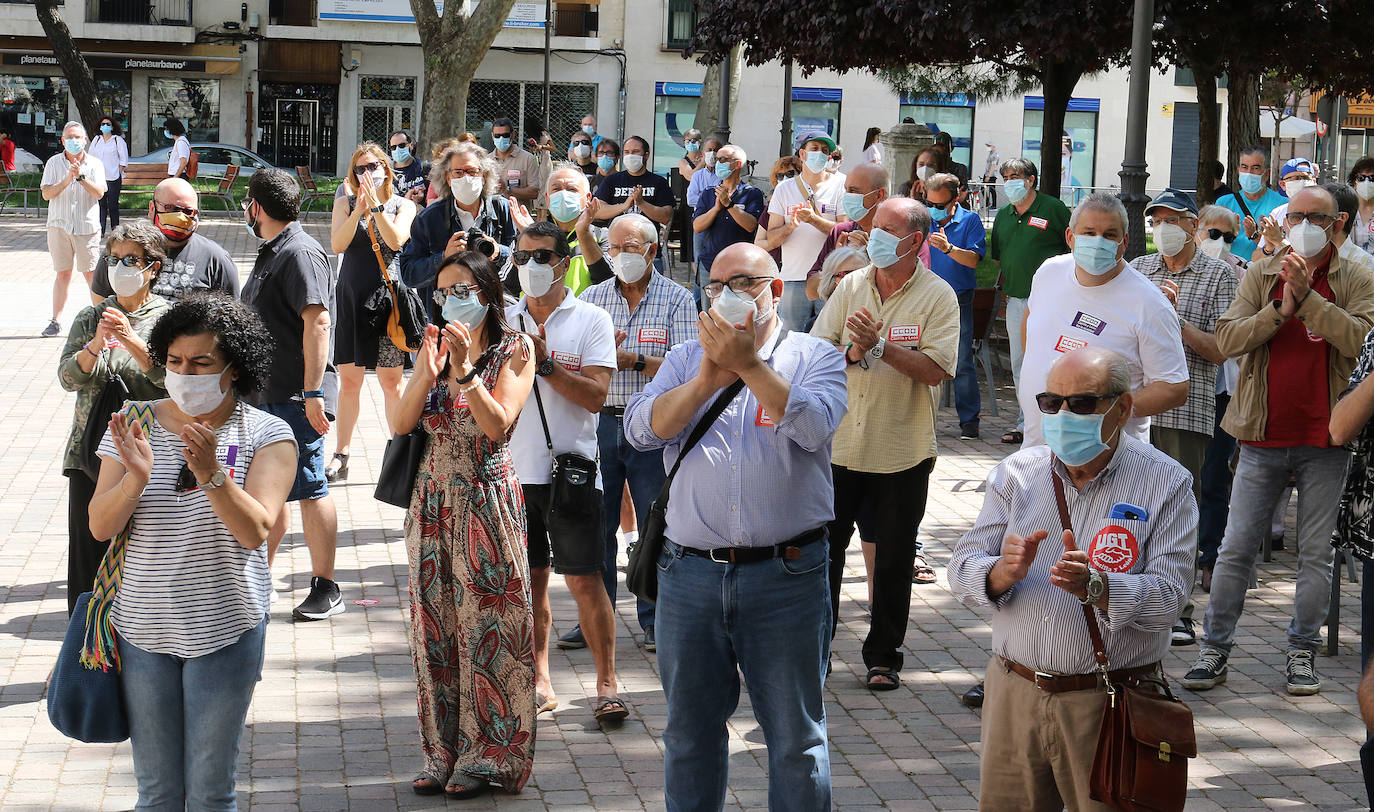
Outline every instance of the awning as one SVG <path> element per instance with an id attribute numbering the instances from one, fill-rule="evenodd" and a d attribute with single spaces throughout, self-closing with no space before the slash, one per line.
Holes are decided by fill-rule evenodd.
<path id="1" fill-rule="evenodd" d="M 1315 133 L 1316 123 L 1313 121 L 1290 116 L 1280 122 L 1278 135 L 1279 139 L 1293 139 L 1310 137 Z M 1259 132 L 1263 138 L 1274 138 L 1274 123 L 1273 108 L 1261 107 L 1259 118 Z"/>
<path id="2" fill-rule="evenodd" d="M 92 70 L 141 70 L 222 74 L 236 74 L 239 70 L 240 56 L 236 45 L 180 45 L 172 43 L 130 43 L 117 51 L 111 41 L 76 40 Z M 25 67 L 60 67 L 46 39 L 34 37 L 0 37 L 0 66 Z"/>

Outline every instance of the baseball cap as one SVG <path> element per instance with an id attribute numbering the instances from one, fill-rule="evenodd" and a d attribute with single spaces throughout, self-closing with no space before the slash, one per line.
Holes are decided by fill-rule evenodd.
<path id="1" fill-rule="evenodd" d="M 1155 208 L 1161 208 L 1198 215 L 1198 209 L 1193 197 L 1185 191 L 1168 187 L 1145 208 L 1148 216 Z"/>
<path id="2" fill-rule="evenodd" d="M 1315 176 L 1316 172 L 1309 159 L 1302 157 L 1295 157 L 1284 163 L 1281 169 L 1280 176 L 1281 180 L 1291 173 L 1302 171 L 1310 173 Z"/>
<path id="3" fill-rule="evenodd" d="M 801 133 L 798 137 L 795 143 L 795 149 L 801 149 L 808 141 L 817 141 L 823 143 L 833 152 L 837 145 L 830 135 L 823 131 L 815 130 Z"/>

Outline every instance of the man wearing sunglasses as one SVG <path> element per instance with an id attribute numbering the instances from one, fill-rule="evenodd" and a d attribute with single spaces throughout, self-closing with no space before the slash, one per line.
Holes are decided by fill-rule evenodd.
<path id="1" fill-rule="evenodd" d="M 161 181 L 155 189 L 148 208 L 148 218 L 162 233 L 167 240 L 168 259 L 155 281 L 151 292 L 171 301 L 202 291 L 213 290 L 238 298 L 240 285 L 238 268 L 229 253 L 220 245 L 196 230 L 199 224 L 198 193 L 186 179 L 173 177 Z M 92 283 L 92 292 L 103 297 L 114 294 L 109 279 L 108 265 L 103 259 L 97 265 Z"/>
<path id="2" fill-rule="evenodd" d="M 1298 489 L 1296 598 L 1287 636 L 1286 689 L 1292 695 L 1312 695 L 1322 686 L 1314 665 L 1329 600 L 1332 555 L 1331 540 L 1349 452 L 1330 441 L 1330 411 L 1345 388 L 1366 336 L 1374 324 L 1374 273 L 1338 256 L 1330 236 L 1345 225 L 1332 194 L 1320 187 L 1306 187 L 1294 194 L 1286 213 L 1289 245 L 1274 256 L 1252 264 L 1240 283 L 1236 299 L 1217 324 L 1217 346 L 1227 357 L 1240 357 L 1242 374 L 1221 426 L 1241 443 L 1227 527 L 1214 569 L 1200 656 L 1181 684 L 1193 690 L 1207 690 L 1227 680 L 1227 663 L 1257 557 L 1277 504 L 1291 477 Z"/>
<path id="3" fill-rule="evenodd" d="M 1215 324 L 1234 299 L 1238 280 L 1229 263 L 1214 258 L 1197 249 L 1198 210 L 1190 194 L 1170 187 L 1151 202 L 1146 211 L 1158 252 L 1134 259 L 1131 265 L 1159 287 L 1176 311 L 1188 366 L 1189 386 L 1187 402 L 1151 418 L 1150 443 L 1180 463 L 1192 475 L 1194 495 L 1201 502 L 1202 466 L 1215 424 L 1217 366 L 1226 360 L 1216 345 Z M 1171 635 L 1174 646 L 1194 644 L 1193 604 L 1190 598 Z"/>
<path id="4" fill-rule="evenodd" d="M 979 805 L 983 809 L 1106 809 L 1091 800 L 1089 776 L 1107 695 L 1103 689 L 1083 608 L 1089 606 L 1103 632 L 1111 681 L 1128 683 L 1161 675 L 1161 660 L 1170 648 L 1169 628 L 1182 610 L 1196 548 L 1197 508 L 1186 471 L 1164 453 L 1133 436 L 1127 428 L 1134 404 L 1131 363 L 1116 352 L 1092 346 L 1062 354 L 1052 365 L 1043 389 L 1029 403 L 1043 419 L 1048 445 L 1022 449 L 999 463 L 987 477 L 984 505 L 972 529 L 957 542 L 948 567 L 948 582 L 955 596 L 971 610 L 991 613 L 994 652 L 988 665 L 982 720 Z M 1060 518 L 1057 491 L 1062 488 L 1072 530 L 1065 530 Z"/>

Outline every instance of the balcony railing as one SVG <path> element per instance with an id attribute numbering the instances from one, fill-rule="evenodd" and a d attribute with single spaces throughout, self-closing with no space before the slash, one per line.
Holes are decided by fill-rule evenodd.
<path id="1" fill-rule="evenodd" d="M 87 0 L 87 18 L 89 22 L 158 25 L 190 26 L 192 18 L 192 0 Z"/>

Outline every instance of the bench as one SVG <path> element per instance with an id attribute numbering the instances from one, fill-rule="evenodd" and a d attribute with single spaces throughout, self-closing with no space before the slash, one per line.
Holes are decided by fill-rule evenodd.
<path id="1" fill-rule="evenodd" d="M 168 177 L 166 163 L 131 163 L 126 166 L 121 195 L 131 192 L 137 193 L 149 190 Z"/>
<path id="2" fill-rule="evenodd" d="M 18 185 L 10 173 L 0 166 L 0 214 L 13 196 L 22 195 L 23 204 L 21 210 L 26 213 L 29 208 L 29 198 L 30 192 L 41 197 L 41 189 L 37 187 L 27 187 Z M 33 207 L 35 213 L 39 213 L 39 207 L 36 201 Z"/>

